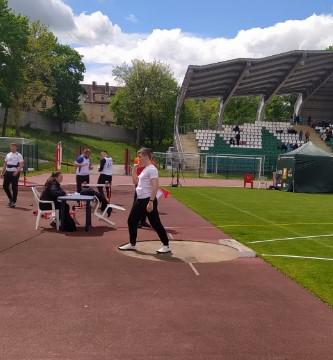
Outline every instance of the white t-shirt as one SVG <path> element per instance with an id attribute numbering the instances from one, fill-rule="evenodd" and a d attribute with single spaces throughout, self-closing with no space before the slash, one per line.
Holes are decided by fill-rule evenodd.
<path id="1" fill-rule="evenodd" d="M 136 188 L 137 198 L 140 199 L 144 199 L 150 197 L 152 193 L 153 188 L 151 179 L 155 179 L 158 178 L 158 172 L 157 168 L 153 165 L 148 165 L 148 166 L 144 168 L 144 169 L 138 177 L 139 180 Z"/>
<path id="2" fill-rule="evenodd" d="M 85 157 L 84 155 L 80 155 L 76 160 L 76 163 L 85 166 L 79 167 L 76 170 L 76 175 L 83 175 L 81 176 L 89 175 L 90 171 L 89 167 L 90 165 L 90 159 Z"/>
<path id="3" fill-rule="evenodd" d="M 7 154 L 5 158 L 6 164 L 7 164 L 6 171 L 10 172 L 14 172 L 18 170 L 19 164 L 21 162 L 23 162 L 23 158 L 21 154 L 17 152 L 15 153 L 10 152 L 10 153 Z"/>

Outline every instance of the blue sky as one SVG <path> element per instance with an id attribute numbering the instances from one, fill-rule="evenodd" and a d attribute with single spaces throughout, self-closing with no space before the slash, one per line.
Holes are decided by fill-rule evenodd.
<path id="1" fill-rule="evenodd" d="M 96 0 L 92 1 L 82 0 L 67 0 L 66 3 L 72 7 L 75 13 L 101 11 L 109 16 L 112 21 L 117 24 L 126 32 L 143 32 L 148 33 L 157 28 L 167 29 L 180 27 L 182 31 L 209 37 L 223 36 L 230 37 L 235 36 L 239 30 L 257 27 L 265 27 L 291 19 L 303 19 L 313 14 L 333 13 L 333 1 L 319 0 L 278 0 L 274 1 L 254 0 L 233 0 L 229 1 L 207 0 L 203 2 L 184 0 L 170 0 L 166 1 L 152 0 Z M 132 13 L 139 21 L 133 23 L 125 19 Z"/>
<path id="2" fill-rule="evenodd" d="M 273 1 L 255 0 L 233 0 L 227 1 L 208 0 L 199 2 L 186 0 L 67 0 L 8 0 L 10 5 L 14 10 L 49 26 L 61 42 L 74 47 L 82 56 L 87 69 L 84 82 L 96 81 L 100 83 L 107 82 L 114 83 L 112 72 L 115 66 L 125 63 L 130 64 L 132 60 L 139 59 L 151 62 L 155 60 L 168 64 L 176 79 L 181 83 L 188 65 L 202 65 L 242 57 L 257 58 L 292 50 L 322 50 L 333 44 L 333 1 L 321 0 L 277 0 Z"/>

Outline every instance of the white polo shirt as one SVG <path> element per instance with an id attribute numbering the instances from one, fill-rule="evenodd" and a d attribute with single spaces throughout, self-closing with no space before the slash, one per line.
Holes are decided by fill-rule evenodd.
<path id="1" fill-rule="evenodd" d="M 157 168 L 153 165 L 151 164 L 144 168 L 144 169 L 138 177 L 139 180 L 136 188 L 137 198 L 140 199 L 144 199 L 150 197 L 152 193 L 153 188 L 151 179 L 155 179 L 158 178 L 158 172 Z"/>
<path id="2" fill-rule="evenodd" d="M 23 162 L 23 158 L 21 154 L 17 152 L 13 153 L 14 152 L 11 152 L 7 154 L 5 158 L 6 164 L 7 164 L 6 171 L 10 172 L 14 172 L 18 170 L 20 162 Z"/>

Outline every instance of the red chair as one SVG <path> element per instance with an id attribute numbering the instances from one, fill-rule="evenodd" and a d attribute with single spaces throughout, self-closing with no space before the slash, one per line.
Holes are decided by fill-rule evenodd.
<path id="1" fill-rule="evenodd" d="M 251 184 L 251 189 L 253 189 L 253 175 L 249 173 L 245 173 L 247 174 L 244 174 L 244 189 L 246 186 L 246 184 Z"/>

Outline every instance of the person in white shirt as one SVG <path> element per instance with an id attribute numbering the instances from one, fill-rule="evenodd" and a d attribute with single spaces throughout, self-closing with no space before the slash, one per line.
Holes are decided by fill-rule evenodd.
<path id="1" fill-rule="evenodd" d="M 17 150 L 17 145 L 13 142 L 10 146 L 10 152 L 6 155 L 1 177 L 5 178 L 4 179 L 3 184 L 3 188 L 9 200 L 8 206 L 12 208 L 16 206 L 17 197 L 18 193 L 18 182 L 20 173 L 23 169 L 24 165 L 24 161 L 22 156 Z"/>
<path id="2" fill-rule="evenodd" d="M 108 183 L 109 186 L 106 187 L 107 198 L 111 197 L 110 196 L 110 189 L 112 182 L 112 171 L 113 161 L 106 150 L 105 150 L 100 153 L 101 159 L 99 168 L 98 170 L 100 173 L 97 183 L 100 184 L 104 184 Z M 103 195 L 104 195 L 103 187 L 98 187 L 98 191 Z"/>
<path id="3" fill-rule="evenodd" d="M 150 149 L 143 148 L 138 151 L 139 163 L 145 169 L 137 176 L 136 168 L 138 164 L 134 167 L 132 174 L 133 181 L 136 186 L 136 191 L 137 197 L 133 204 L 131 211 L 128 218 L 128 226 L 130 239 L 129 243 L 119 247 L 119 250 L 126 251 L 131 250 L 135 250 L 137 235 L 138 224 L 143 215 L 147 214 L 149 221 L 153 228 L 157 233 L 162 243 L 162 247 L 156 251 L 159 254 L 163 254 L 171 252 L 169 245 L 169 240 L 166 231 L 161 222 L 160 219 L 157 206 L 158 206 L 156 195 L 159 187 L 158 174 L 158 170 L 152 163 L 152 153 Z"/>
<path id="4" fill-rule="evenodd" d="M 89 183 L 90 177 L 90 172 L 93 168 L 90 158 L 91 153 L 90 149 L 86 148 L 85 148 L 80 156 L 78 156 L 74 164 L 75 164 L 76 170 L 76 182 L 77 192 L 80 193 L 82 189 L 82 183 Z"/>

